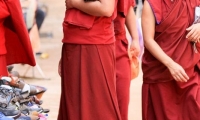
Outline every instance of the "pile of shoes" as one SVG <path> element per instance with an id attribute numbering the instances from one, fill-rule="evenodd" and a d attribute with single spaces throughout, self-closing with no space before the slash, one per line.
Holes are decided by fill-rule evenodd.
<path id="1" fill-rule="evenodd" d="M 41 107 L 41 105 L 43 102 L 41 99 L 41 98 L 43 94 L 47 89 L 44 87 L 36 85 L 31 85 L 24 82 L 19 76 L 18 72 L 14 71 L 13 72 L 11 68 L 8 68 L 8 70 L 10 74 L 9 76 L 4 76 L 0 78 L 0 120 L 47 120 L 49 109 L 45 109 Z"/>

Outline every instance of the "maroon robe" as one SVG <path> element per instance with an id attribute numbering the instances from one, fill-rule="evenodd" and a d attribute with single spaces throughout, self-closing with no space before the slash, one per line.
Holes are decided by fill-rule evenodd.
<path id="1" fill-rule="evenodd" d="M 63 45 L 61 61 L 61 77 L 62 83 L 60 105 L 58 120 L 121 120 L 121 118 L 117 101 L 116 89 L 115 72 L 114 36 L 114 29 L 112 23 L 113 17 L 97 17 L 91 16 L 80 11 L 76 9 L 67 10 L 63 25 L 64 38 L 62 39 Z M 76 15 L 75 19 L 73 19 L 75 13 Z M 92 24 L 89 23 L 93 20 Z M 87 19 L 89 21 L 83 21 Z"/>
<path id="2" fill-rule="evenodd" d="M 128 51 L 128 41 L 126 37 L 125 24 L 125 18 L 130 8 L 130 7 L 135 5 L 133 0 L 118 0 L 117 9 L 117 16 L 114 21 L 114 27 L 116 40 L 115 44 L 116 58 L 116 85 L 117 95 L 120 112 L 122 119 L 123 120 L 128 120 L 128 107 L 129 103 L 130 85 L 131 78 L 130 71 L 130 58 L 129 60 L 127 49 Z"/>
<path id="3" fill-rule="evenodd" d="M 174 61 L 181 65 L 185 70 L 190 79 L 186 83 L 176 82 L 171 75 L 167 67 L 165 66 L 159 61 L 146 49 L 143 56 L 142 64 L 143 76 L 142 97 L 142 102 L 143 120 L 163 120 L 167 119 L 172 120 L 199 120 L 200 110 L 200 96 L 199 92 L 200 82 L 200 70 L 197 65 L 200 59 L 200 53 L 195 53 L 193 46 L 193 43 L 189 42 L 186 38 L 187 31 L 185 29 L 191 26 L 194 20 L 194 10 L 195 6 L 200 5 L 199 1 L 191 0 L 172 0 L 174 1 L 166 0 L 158 0 L 156 1 L 152 0 L 148 0 L 149 3 L 155 16 L 156 21 L 155 36 L 155 40 L 160 46 L 167 55 L 171 57 Z"/>

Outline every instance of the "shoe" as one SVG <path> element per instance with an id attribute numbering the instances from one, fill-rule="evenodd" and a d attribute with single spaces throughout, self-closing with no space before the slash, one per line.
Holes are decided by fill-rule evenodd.
<path id="1" fill-rule="evenodd" d="M 31 87 L 30 91 L 30 95 L 34 95 L 40 100 L 42 97 L 44 93 L 44 91 L 45 93 L 47 89 L 44 87 L 36 85 L 31 85 L 30 89 Z"/>
<path id="2" fill-rule="evenodd" d="M 20 117 L 15 120 L 31 120 L 31 117 L 27 116 L 20 116 Z"/>
<path id="3" fill-rule="evenodd" d="M 28 109 L 28 112 L 29 110 L 28 114 L 33 111 L 35 111 L 39 113 L 42 113 L 43 112 L 43 108 L 42 108 L 39 106 L 38 106 L 35 104 L 31 106 L 30 106 L 23 104 L 19 107 L 20 112 L 21 111 L 25 111 L 26 113 Z M 23 113 L 24 113 L 25 112 L 23 112 Z"/>
<path id="4" fill-rule="evenodd" d="M 8 72 L 10 73 L 14 67 L 13 65 L 8 65 L 7 68 Z"/>
<path id="5" fill-rule="evenodd" d="M 12 76 L 8 77 L 1 77 L 1 79 L 3 82 L 3 84 L 9 84 L 10 86 L 18 88 L 22 90 L 22 92 L 27 92 L 28 90 L 29 95 L 25 96 L 25 97 L 36 95 L 38 95 L 38 98 L 41 98 L 43 94 L 47 89 L 45 87 L 34 85 L 30 85 L 26 83 L 21 79 L 15 76 L 10 75 Z"/>
<path id="6" fill-rule="evenodd" d="M 9 118 L 5 116 L 1 111 L 0 114 L 0 120 L 15 120 L 13 118 Z"/>
<path id="7" fill-rule="evenodd" d="M 30 101 L 28 102 L 32 102 L 39 105 L 42 105 L 43 101 L 37 98 L 37 96 L 33 95 L 35 96 L 29 96 Z"/>
<path id="8" fill-rule="evenodd" d="M 14 95 L 12 90 L 10 89 L 4 88 L 7 86 L 3 86 L 5 87 L 0 87 L 0 107 L 5 108 L 8 106 Z M 9 88 L 9 86 L 7 87 Z"/>
<path id="9" fill-rule="evenodd" d="M 21 113 L 19 110 L 16 110 L 5 108 L 0 107 L 0 112 L 4 114 L 6 117 L 10 118 L 14 118 L 15 119 L 19 117 L 20 117 Z"/>
<path id="10" fill-rule="evenodd" d="M 20 75 L 19 74 L 17 71 L 11 71 L 9 72 L 10 76 L 19 78 Z"/>

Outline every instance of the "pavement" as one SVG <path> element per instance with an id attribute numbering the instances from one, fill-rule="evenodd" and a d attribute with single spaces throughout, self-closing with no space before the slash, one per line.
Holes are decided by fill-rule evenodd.
<path id="1" fill-rule="evenodd" d="M 49 55 L 44 57 L 38 56 L 36 56 L 37 66 L 35 67 L 31 67 L 27 65 L 15 65 L 14 70 L 18 71 L 20 74 L 24 79 L 26 83 L 43 86 L 47 88 L 47 90 L 42 97 L 43 102 L 45 102 L 41 105 L 43 108 L 47 108 L 50 109 L 48 120 L 57 120 L 61 90 L 61 80 L 57 70 L 58 62 L 60 58 L 62 45 L 61 40 L 63 36 L 62 31 L 62 22 L 64 17 L 65 7 L 65 1 L 63 0 L 38 0 L 48 6 L 48 13 L 46 18 L 42 26 L 40 33 L 52 33 L 53 36 L 42 36 L 40 39 L 41 46 L 40 49 L 43 52 L 48 54 Z M 135 79 L 131 81 L 130 94 L 129 116 L 129 120 L 141 120 L 141 94 L 142 76 L 142 72 L 140 72 L 139 76 Z"/>

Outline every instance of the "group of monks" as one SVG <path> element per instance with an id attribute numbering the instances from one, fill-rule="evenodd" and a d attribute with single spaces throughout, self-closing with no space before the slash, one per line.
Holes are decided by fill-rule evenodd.
<path id="1" fill-rule="evenodd" d="M 128 120 L 129 91 L 131 78 L 130 71 L 130 62 L 128 54 L 128 48 L 129 44 L 126 38 L 126 33 L 125 24 L 132 38 L 132 42 L 130 46 L 130 49 L 134 55 L 138 56 L 140 52 L 136 22 L 136 17 L 134 12 L 135 0 L 106 0 L 88 1 L 79 0 L 75 1 L 71 0 L 66 0 L 65 2 L 67 9 L 65 13 L 65 17 L 63 23 L 63 32 L 64 36 L 62 40 L 63 43 L 62 54 L 59 67 L 62 81 L 62 88 L 58 120 Z"/>
<path id="2" fill-rule="evenodd" d="M 128 53 L 128 42 L 126 38 L 125 25 L 132 38 L 131 46 L 130 48 L 132 55 L 138 56 L 140 52 L 136 22 L 136 18 L 133 9 L 136 3 L 131 0 L 93 0 L 89 1 L 77 0 L 66 0 L 65 5 L 67 7 L 63 24 L 63 32 L 64 36 L 62 40 L 63 44 L 62 53 L 59 66 L 62 83 L 62 89 L 58 119 L 59 120 L 128 120 L 129 89 L 130 85 L 130 63 Z M 200 94 L 199 90 L 200 78 L 200 24 L 198 23 L 193 24 L 195 10 L 200 4 L 199 0 L 145 0 L 142 13 L 142 28 L 145 48 L 142 60 L 143 81 L 142 90 L 142 119 L 145 120 L 199 120 L 200 108 Z"/>
<path id="3" fill-rule="evenodd" d="M 134 1 L 128 0 L 111 0 L 89 1 L 85 2 L 81 0 L 74 1 L 72 0 L 66 0 L 66 6 L 67 8 L 63 25 L 63 33 L 64 33 L 61 63 L 62 92 L 58 119 L 61 120 L 113 120 L 127 120 L 128 111 L 127 107 L 129 102 L 130 70 L 130 65 L 127 53 L 128 43 L 126 38 L 124 24 L 127 27 L 132 39 L 131 49 L 136 56 L 141 51 L 138 47 L 138 39 L 134 15 L 132 12 L 134 5 Z M 200 74 L 200 23 L 194 23 L 195 19 L 195 10 L 200 4 L 199 0 L 145 0 L 142 13 L 142 28 L 145 48 L 142 60 L 143 81 L 142 90 L 142 119 L 145 120 L 199 120 L 200 108 L 200 96 L 199 92 Z"/>
<path id="4" fill-rule="evenodd" d="M 126 26 L 132 38 L 132 41 L 130 49 L 135 56 L 139 55 L 140 51 L 139 46 L 135 15 L 133 9 L 135 2 L 131 0 L 66 0 L 65 4 L 67 8 L 63 22 L 63 32 L 64 36 L 62 40 L 63 44 L 59 66 L 61 78 L 61 93 L 60 106 L 58 120 L 128 120 L 129 86 L 130 88 L 130 63 L 128 53 L 128 42 L 126 38 L 125 27 Z M 143 81 L 142 90 L 142 120 L 199 120 L 200 110 L 200 94 L 199 89 L 200 85 L 200 23 L 194 23 L 196 17 L 195 10 L 200 4 L 200 0 L 145 0 L 142 13 L 142 29 L 145 48 L 142 60 Z M 27 31 L 23 20 L 19 1 L 15 0 L 1 0 L 0 5 L 2 9 L 0 16 L 0 48 L 0 76 L 7 75 L 6 65 L 16 63 L 21 63 L 35 65 L 35 62 Z"/>

